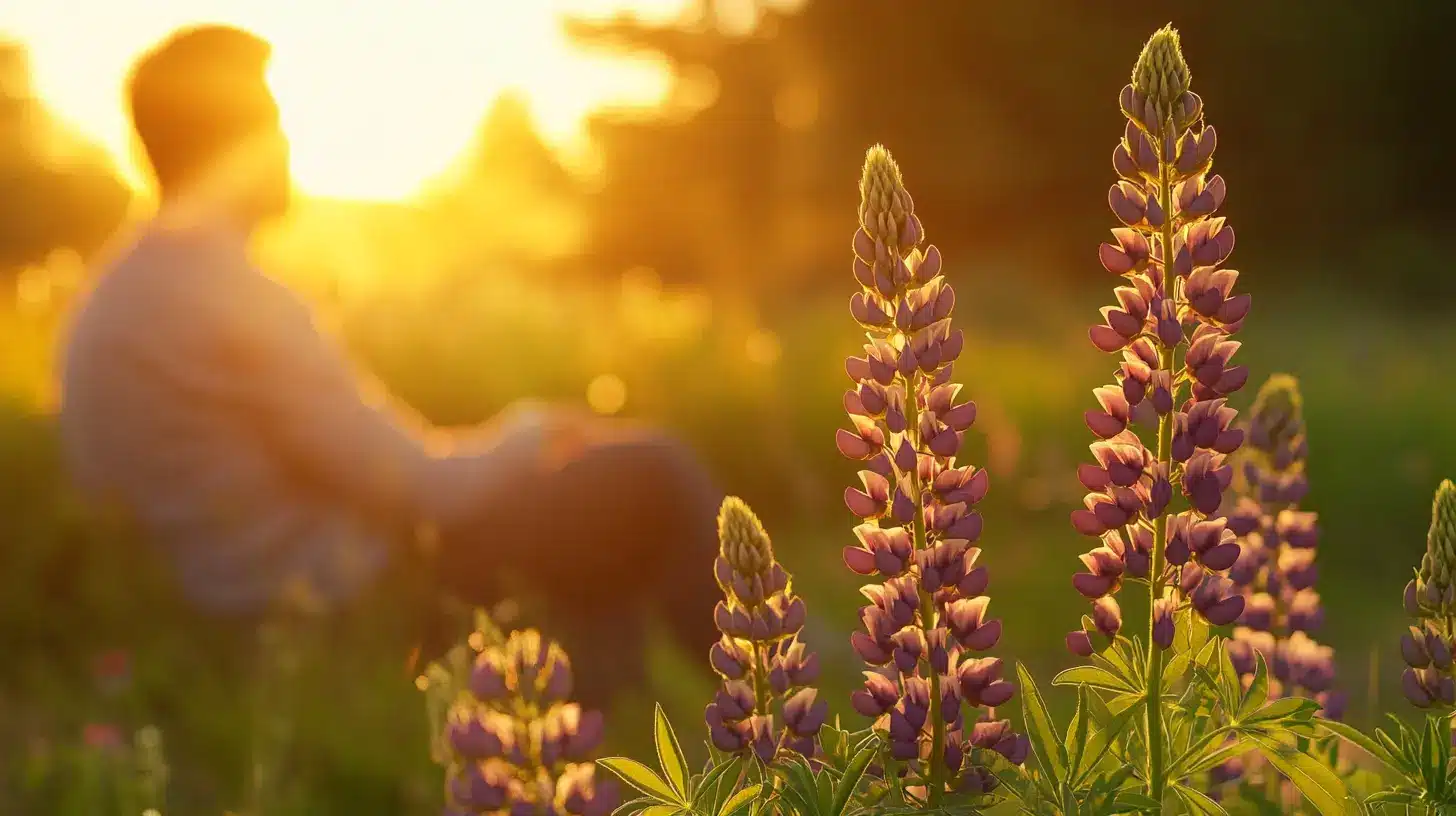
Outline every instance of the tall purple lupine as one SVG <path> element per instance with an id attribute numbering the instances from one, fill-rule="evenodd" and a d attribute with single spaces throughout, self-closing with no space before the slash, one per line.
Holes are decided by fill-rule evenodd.
<path id="1" fill-rule="evenodd" d="M 572 685 L 572 670 L 567 656 L 557 644 L 545 641 L 535 630 L 514 631 L 503 645 L 484 647 L 470 671 L 469 688 L 451 708 L 445 730 L 445 742 L 453 756 L 447 775 L 447 816 L 506 813 L 512 816 L 607 816 L 621 803 L 616 781 L 597 777 L 591 756 L 602 736 L 602 716 L 568 701 Z"/>
<path id="2" fill-rule="evenodd" d="M 1116 242 L 1100 246 L 1102 266 L 1127 282 L 1115 289 L 1116 305 L 1102 308 L 1103 322 L 1090 328 L 1089 337 L 1098 350 L 1122 356 L 1114 383 L 1094 389 L 1099 408 L 1086 412 L 1086 423 L 1098 439 L 1091 447 L 1096 464 L 1082 464 L 1077 475 L 1089 494 L 1070 520 L 1077 531 L 1102 543 L 1081 557 L 1087 571 L 1074 576 L 1074 587 L 1093 604 L 1092 615 L 1066 639 L 1071 651 L 1085 657 L 1118 635 L 1122 617 L 1115 595 L 1127 575 L 1148 581 L 1150 589 L 1148 687 L 1160 686 L 1164 656 L 1174 637 L 1174 616 L 1187 605 L 1217 626 L 1234 622 L 1243 611 L 1244 598 L 1222 573 L 1234 564 L 1240 548 L 1218 510 L 1234 473 L 1225 458 L 1240 447 L 1244 433 L 1232 425 L 1237 412 L 1225 403 L 1247 380 L 1247 369 L 1230 362 L 1241 343 L 1232 339 L 1250 310 L 1250 296 L 1231 293 L 1238 273 L 1222 267 L 1234 247 L 1234 232 L 1217 213 L 1227 192 L 1221 176 L 1208 176 L 1216 143 L 1215 129 L 1202 123 L 1203 101 L 1188 88 L 1191 76 L 1176 31 L 1167 26 L 1150 37 L 1119 100 L 1127 125 L 1112 160 L 1120 179 L 1108 192 L 1109 205 L 1122 226 L 1111 231 Z M 1160 801 L 1164 789 L 1161 695 L 1148 694 L 1149 794 Z M 1172 506 L 1175 484 L 1190 506 L 1178 513 Z M 1155 436 L 1150 447 L 1142 433 Z"/>
<path id="3" fill-rule="evenodd" d="M 963 333 L 950 325 L 956 294 L 941 274 L 943 256 L 933 245 L 920 249 L 924 233 L 896 162 L 881 145 L 868 150 L 861 180 L 860 226 L 853 239 L 854 276 L 862 288 L 851 297 L 851 313 L 866 333 L 865 356 L 848 358 L 847 371 L 854 384 L 843 400 L 854 430 L 839 430 L 836 446 L 845 457 L 867 463 L 859 475 L 863 487 L 846 489 L 847 507 L 863 521 L 854 531 L 859 543 L 844 550 L 844 561 L 854 573 L 881 579 L 861 590 L 871 602 L 860 611 L 865 629 L 852 635 L 853 648 L 875 671 L 866 672 L 866 686 L 853 695 L 853 706 L 888 732 L 894 760 L 902 761 L 930 803 L 939 802 L 947 790 L 985 792 L 996 780 L 976 759 L 976 751 L 992 749 L 1016 764 L 1025 760 L 1030 744 L 993 713 L 1015 693 L 999 657 L 979 656 L 997 645 L 1002 622 L 988 618 L 987 571 L 977 564 L 982 520 L 974 508 L 987 492 L 987 472 L 955 461 L 964 435 L 976 417 L 974 402 L 955 402 L 962 386 L 951 381 L 952 365 L 963 349 Z M 963 703 L 976 712 L 968 720 Z"/>
<path id="4" fill-rule="evenodd" d="M 710 650 L 710 663 L 723 682 L 705 715 L 713 744 L 724 752 L 751 754 L 768 763 L 784 748 L 806 756 L 814 756 L 817 735 L 827 716 L 827 701 L 819 699 L 812 685 L 820 671 L 817 657 L 798 639 L 806 619 L 805 603 L 793 593 L 791 577 L 775 559 L 770 539 L 759 519 L 740 498 L 729 496 L 723 501 L 718 519 L 720 553 L 715 563 L 716 578 L 726 598 L 715 607 L 715 621 L 723 637 Z M 773 710 L 777 702 L 781 708 L 784 728 L 776 734 Z"/>
<path id="5" fill-rule="evenodd" d="M 1444 479 L 1435 494 L 1426 551 L 1416 575 L 1406 586 L 1404 596 L 1405 611 L 1418 622 L 1400 639 L 1401 653 L 1406 666 L 1402 678 L 1402 689 L 1410 702 L 1420 708 L 1448 708 L 1456 704 L 1456 682 L 1453 678 L 1453 653 L 1456 649 L 1456 484 Z"/>
<path id="6" fill-rule="evenodd" d="M 1305 467 L 1307 444 L 1300 391 L 1294 376 L 1273 375 L 1260 389 L 1246 423 L 1247 445 L 1240 451 L 1236 498 L 1228 512 L 1228 527 L 1240 536 L 1241 554 L 1228 576 L 1242 588 L 1247 602 L 1227 648 L 1237 670 L 1247 678 L 1255 672 L 1255 652 L 1262 653 L 1272 673 L 1269 694 L 1310 696 L 1320 702 L 1327 718 L 1338 719 L 1344 696 L 1333 688 L 1335 669 L 1332 650 L 1309 637 L 1322 625 L 1323 614 L 1319 595 L 1315 589 L 1317 575 L 1316 554 L 1319 533 L 1317 513 L 1298 509 L 1309 487 Z"/>

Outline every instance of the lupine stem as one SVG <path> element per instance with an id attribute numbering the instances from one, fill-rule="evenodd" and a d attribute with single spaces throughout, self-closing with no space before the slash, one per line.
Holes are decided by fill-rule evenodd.
<path id="1" fill-rule="evenodd" d="M 1164 789 L 1164 771 L 1161 715 L 1162 651 L 1153 644 L 1153 628 L 1156 622 L 1156 606 L 1163 593 L 1163 556 L 1167 541 L 1168 516 L 1164 512 L 1155 521 L 1149 576 L 1150 589 L 1148 662 L 1147 675 L 1148 783 L 1150 797 L 1161 803 Z M 1176 220 L 1172 211 L 1171 156 L 1160 156 L 1159 197 L 1168 211 L 1161 228 L 1162 278 L 1160 285 L 1163 296 L 1177 298 L 1176 287 L 1172 287 L 1173 241 Z M 1171 475 L 1171 458 L 1172 414 L 1165 414 L 1159 417 L 1156 456 L 1159 467 Z M 1160 340 L 1159 363 L 1162 370 L 1173 371 L 1174 349 L 1163 345 Z M 1175 381 L 1171 384 L 1175 405 L 1179 383 Z M 1169 140 L 1160 133 L 1159 141 L 1165 143 Z"/>
<path id="2" fill-rule="evenodd" d="M 927 780 L 927 792 L 929 805 L 939 805 L 945 785 L 943 779 L 945 725 L 941 710 L 940 677 L 932 662 L 929 647 L 931 633 L 938 623 L 932 595 L 922 585 L 919 589 L 921 624 L 927 647 L 923 660 L 927 670 L 930 685 L 929 718 L 932 728 L 932 739 L 929 774 Z M 911 475 L 915 516 L 913 520 L 914 549 L 917 553 L 927 546 L 918 458 Z M 915 450 L 920 450 L 919 427 L 919 408 L 915 385 L 917 373 L 905 377 L 907 433 Z M 903 338 L 908 345 L 909 338 Z"/>

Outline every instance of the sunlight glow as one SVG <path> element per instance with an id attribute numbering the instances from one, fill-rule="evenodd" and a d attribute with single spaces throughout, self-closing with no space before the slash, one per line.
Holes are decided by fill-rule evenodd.
<path id="1" fill-rule="evenodd" d="M 393 0 L 90 0 L 15 0 L 0 5 L 0 33 L 19 38 L 30 49 L 38 95 L 53 111 L 110 150 L 131 182 L 143 183 L 122 105 L 122 84 L 129 64 L 139 53 L 177 27 L 200 21 L 241 25 L 269 39 L 276 47 L 271 77 L 292 143 L 297 184 L 305 194 L 393 201 L 409 197 L 450 167 L 472 140 L 492 99 L 512 88 L 524 92 L 543 137 L 566 152 L 580 149 L 584 116 L 607 105 L 656 105 L 666 94 L 672 79 L 665 64 L 576 50 L 561 31 L 560 20 L 565 13 L 597 19 L 627 10 L 650 22 L 668 22 L 694 6 L 693 0 L 440 0 L 424 3 Z"/>

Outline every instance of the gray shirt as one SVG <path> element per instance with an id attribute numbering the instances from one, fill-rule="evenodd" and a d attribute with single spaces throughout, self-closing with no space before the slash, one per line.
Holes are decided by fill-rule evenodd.
<path id="1" fill-rule="evenodd" d="M 175 566 L 185 593 L 201 606 L 221 612 L 259 612 L 295 583 L 326 602 L 351 596 L 382 569 L 396 540 L 424 523 L 456 523 L 493 486 L 489 452 L 438 457 L 427 450 L 422 434 L 401 424 L 399 414 L 365 400 L 354 373 L 339 349 L 316 329 L 310 311 L 295 295 L 248 264 L 243 239 L 224 230 L 152 226 L 106 268 L 76 316 L 64 355 L 60 425 L 65 454 L 74 477 L 84 489 L 120 504 L 142 527 Z"/>

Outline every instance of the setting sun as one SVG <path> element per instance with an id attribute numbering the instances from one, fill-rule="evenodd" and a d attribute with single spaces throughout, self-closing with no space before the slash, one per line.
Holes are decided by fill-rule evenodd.
<path id="1" fill-rule="evenodd" d="M 261 0 L 25 0 L 0 7 L 0 34 L 19 38 L 30 50 L 38 95 L 58 115 L 107 147 L 133 183 L 146 177 L 135 163 L 120 90 L 128 66 L 137 54 L 175 28 L 192 22 L 224 22 L 243 26 L 268 38 L 275 46 L 271 78 L 292 144 L 297 184 L 305 193 L 330 197 L 395 200 L 409 197 L 450 166 L 472 139 L 491 100 L 505 91 L 520 91 L 529 102 L 538 127 L 547 141 L 568 150 L 579 145 L 580 126 L 587 113 L 607 105 L 653 105 L 663 98 L 671 79 L 664 64 L 576 50 L 560 29 L 563 14 L 598 17 L 628 10 L 649 21 L 673 20 L 695 4 L 690 0 L 440 0 L 431 3 Z"/>

